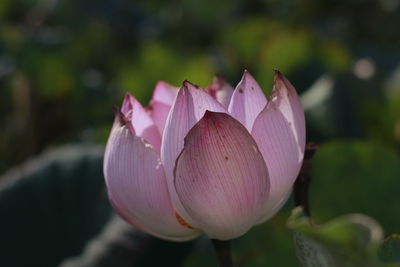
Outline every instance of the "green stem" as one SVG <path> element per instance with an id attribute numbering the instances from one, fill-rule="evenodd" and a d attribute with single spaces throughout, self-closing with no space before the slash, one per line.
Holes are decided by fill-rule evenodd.
<path id="1" fill-rule="evenodd" d="M 231 252 L 230 240 L 223 240 L 211 239 L 213 245 L 217 255 L 219 267 L 233 267 Z"/>

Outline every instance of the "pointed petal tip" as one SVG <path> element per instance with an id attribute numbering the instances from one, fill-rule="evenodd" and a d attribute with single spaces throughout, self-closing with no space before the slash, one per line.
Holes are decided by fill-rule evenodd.
<path id="1" fill-rule="evenodd" d="M 254 78 L 250 71 L 246 69 L 244 69 L 243 74 L 244 77 L 250 77 L 254 79 Z"/>
<path id="2" fill-rule="evenodd" d="M 122 103 L 121 112 L 127 116 L 127 114 L 131 111 L 133 107 L 133 103 L 135 102 L 135 98 L 133 96 L 130 92 L 126 92 Z"/>
<path id="3" fill-rule="evenodd" d="M 248 70 L 246 69 L 244 69 L 242 77 L 241 81 L 242 79 L 242 81 L 249 77 L 253 77 L 252 76 Z"/>
<path id="4" fill-rule="evenodd" d="M 182 84 L 182 86 L 188 87 L 193 86 L 195 86 L 193 83 L 188 80 L 185 79 Z"/>
<path id="5" fill-rule="evenodd" d="M 245 69 L 242 78 L 236 87 L 231 99 L 228 109 L 231 114 L 244 125 L 250 132 L 254 121 L 256 117 L 267 104 L 267 100 L 260 86 L 253 76 Z"/>
<path id="6" fill-rule="evenodd" d="M 188 88 L 186 87 L 190 86 L 191 83 L 187 80 L 185 79 L 182 83 L 181 89 L 182 88 Z"/>
<path id="7" fill-rule="evenodd" d="M 193 83 L 187 80 L 184 80 L 182 84 L 182 87 L 189 89 L 189 88 L 200 89 L 202 88 L 200 86 Z"/>
<path id="8" fill-rule="evenodd" d="M 295 88 L 287 78 L 278 70 L 274 70 L 275 74 L 274 76 L 273 89 L 270 98 L 272 98 L 283 93 L 284 92 L 286 92 L 288 94 L 292 94 L 296 95 L 298 94 L 296 89 Z M 282 93 L 278 93 L 281 92 L 283 92 Z"/>
<path id="9" fill-rule="evenodd" d="M 223 75 L 217 74 L 215 74 L 212 81 L 213 85 L 214 83 L 219 85 L 221 86 L 227 83 L 225 79 L 221 76 Z"/>
<path id="10" fill-rule="evenodd" d="M 177 90 L 178 92 L 179 87 L 172 85 L 165 81 L 161 80 L 156 83 L 151 101 L 152 102 L 158 102 L 165 103 L 169 105 L 171 105 L 173 101 L 174 95 L 175 97 Z"/>
<path id="11" fill-rule="evenodd" d="M 206 110 L 203 116 L 203 118 L 209 118 L 213 116 L 213 114 L 217 113 L 218 112 L 213 112 L 209 110 Z"/>
<path id="12" fill-rule="evenodd" d="M 281 74 L 283 73 L 281 72 L 277 69 L 273 69 L 274 73 L 274 85 L 279 82 L 281 82 L 285 84 L 285 80 L 287 80 L 285 76 L 286 75 Z"/>
<path id="13" fill-rule="evenodd" d="M 206 110 L 203 116 L 203 119 L 212 120 L 217 120 L 222 117 L 230 117 L 232 116 L 228 114 L 223 112 L 217 112 L 209 110 Z"/>
<path id="14" fill-rule="evenodd" d="M 243 72 L 243 73 L 242 77 L 239 83 L 240 84 L 244 85 L 245 87 L 246 83 L 251 82 L 257 82 L 251 73 L 246 69 Z"/>
<path id="15" fill-rule="evenodd" d="M 162 80 L 161 80 L 157 82 L 154 88 L 153 97 L 154 99 L 154 95 L 155 95 L 161 91 L 166 89 L 164 88 L 168 88 L 175 87 L 166 82 Z M 152 100 L 153 102 L 153 99 Z"/>
<path id="16" fill-rule="evenodd" d="M 276 69 L 272 69 L 275 74 L 276 75 L 282 76 L 281 75 L 283 74 L 279 71 L 281 70 Z"/>
<path id="17" fill-rule="evenodd" d="M 123 104 L 124 103 L 127 101 L 133 100 L 134 99 L 133 95 L 129 92 L 126 92 L 124 96 Z"/>
<path id="18" fill-rule="evenodd" d="M 113 108 L 114 115 L 115 121 L 119 123 L 121 125 L 125 125 L 131 122 L 131 120 L 126 117 L 118 106 L 114 105 Z"/>
<path id="19" fill-rule="evenodd" d="M 167 86 L 172 86 L 170 84 L 162 80 L 161 80 L 157 82 L 155 87 L 156 89 L 160 86 L 162 86 L 166 85 Z"/>

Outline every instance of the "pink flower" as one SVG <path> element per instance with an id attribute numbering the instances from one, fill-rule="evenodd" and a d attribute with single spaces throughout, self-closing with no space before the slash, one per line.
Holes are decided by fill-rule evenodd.
<path id="1" fill-rule="evenodd" d="M 273 91 L 268 101 L 254 78 L 246 70 L 235 90 L 221 78 L 216 78 L 208 89 L 204 90 L 186 81 L 180 89 L 171 86 L 164 82 L 158 82 L 149 108 L 145 109 L 132 95 L 126 94 L 121 110 L 116 112 L 116 118 L 106 148 L 104 163 L 104 171 L 109 197 L 116 212 L 129 223 L 143 231 L 161 238 L 176 241 L 183 241 L 192 239 L 204 232 L 211 238 L 224 240 L 239 237 L 248 231 L 252 226 L 262 223 L 275 214 L 287 200 L 302 163 L 305 146 L 305 125 L 304 112 L 295 89 L 285 77 L 276 70 Z"/>

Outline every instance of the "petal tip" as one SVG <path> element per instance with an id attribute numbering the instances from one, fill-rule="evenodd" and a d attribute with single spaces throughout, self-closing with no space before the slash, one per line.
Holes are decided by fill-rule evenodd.
<path id="1" fill-rule="evenodd" d="M 121 112 L 127 116 L 127 115 L 133 108 L 133 104 L 134 106 L 135 99 L 131 93 L 130 92 L 126 92 L 124 97 L 121 109 Z"/>
<path id="2" fill-rule="evenodd" d="M 123 102 L 124 104 L 129 101 L 131 101 L 135 98 L 133 96 L 130 92 L 126 92 L 124 98 Z"/>
<path id="3" fill-rule="evenodd" d="M 113 106 L 113 108 L 115 120 L 117 122 L 121 125 L 124 125 L 130 122 L 130 120 L 126 117 L 118 106 Z"/>
<path id="4" fill-rule="evenodd" d="M 220 112 L 215 112 L 208 110 L 206 110 L 203 116 L 203 119 L 208 120 L 212 120 L 218 116 L 224 116 L 228 114 Z"/>
<path id="5" fill-rule="evenodd" d="M 184 80 L 182 84 L 182 87 L 189 89 L 191 88 L 194 89 L 200 89 L 202 88 L 198 85 L 194 84 L 191 82 L 187 80 Z"/>
<path id="6" fill-rule="evenodd" d="M 246 69 L 243 71 L 243 78 L 245 78 L 250 79 L 248 78 L 254 79 L 254 78 L 250 72 Z"/>
<path id="7" fill-rule="evenodd" d="M 165 88 L 173 87 L 170 84 L 162 80 L 161 80 L 157 82 L 154 88 L 153 96 L 157 94 L 157 92 L 161 91 Z"/>
<path id="8" fill-rule="evenodd" d="M 214 75 L 212 82 L 212 83 L 211 87 L 213 84 L 218 85 L 219 89 L 220 88 L 224 85 L 227 84 L 226 80 L 219 74 L 215 74 L 217 75 Z"/>
<path id="9" fill-rule="evenodd" d="M 257 83 L 255 79 L 247 69 L 246 68 L 243 72 L 242 78 L 241 79 L 238 85 L 238 86 L 241 85 L 243 87 L 247 87 L 246 84 L 249 84 L 253 82 Z"/>
<path id="10" fill-rule="evenodd" d="M 285 80 L 285 76 L 277 69 L 273 69 L 274 73 L 274 85 L 279 82 L 285 83 L 284 80 Z"/>
<path id="11" fill-rule="evenodd" d="M 161 80 L 157 82 L 155 88 L 156 89 L 161 86 L 172 86 L 170 84 L 162 80 Z"/>
<path id="12" fill-rule="evenodd" d="M 282 76 L 282 73 L 277 69 L 272 69 L 275 74 L 275 76 Z"/>
<path id="13" fill-rule="evenodd" d="M 136 133 L 132 124 L 132 121 L 123 113 L 122 109 L 117 106 L 113 106 L 114 116 L 114 123 L 113 127 L 119 126 L 117 127 L 126 126 L 129 130 L 129 131 L 132 135 L 136 135 Z"/>

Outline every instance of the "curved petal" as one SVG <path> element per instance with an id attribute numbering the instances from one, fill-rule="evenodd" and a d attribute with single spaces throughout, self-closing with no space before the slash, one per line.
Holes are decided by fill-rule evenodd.
<path id="1" fill-rule="evenodd" d="M 124 99 L 123 104 L 121 110 L 124 115 L 132 125 L 135 131 L 137 136 L 142 137 L 152 145 L 153 145 L 157 152 L 159 153 L 161 146 L 161 136 L 154 122 L 138 100 L 137 100 L 129 93 L 127 93 Z"/>
<path id="2" fill-rule="evenodd" d="M 232 96 L 230 104 L 228 109 L 229 113 L 246 127 L 249 132 L 251 131 L 254 122 L 259 113 L 261 112 L 267 103 L 267 100 L 259 85 L 249 72 L 245 70 L 243 76 L 241 80 L 237 86 Z"/>
<path id="3" fill-rule="evenodd" d="M 185 139 L 185 146 L 177 161 L 175 172 L 175 187 L 179 198 L 190 218 L 185 218 L 191 225 L 204 231 L 209 237 L 224 240 L 236 238 L 248 231 L 259 219 L 269 192 L 269 182 L 267 168 L 254 140 L 244 126 L 227 114 L 210 112 L 207 111 L 204 116 L 190 131 Z"/>
<path id="4" fill-rule="evenodd" d="M 208 93 L 212 96 L 225 107 L 228 108 L 232 95 L 234 91 L 233 87 L 228 83 L 221 77 L 219 76 L 215 76 L 212 83 L 209 87 L 208 89 Z"/>
<path id="5" fill-rule="evenodd" d="M 185 81 L 179 91 L 174 103 L 168 116 L 164 131 L 161 152 L 161 158 L 164 166 L 168 184 L 168 186 L 174 206 L 183 217 L 188 217 L 178 199 L 173 184 L 173 171 L 176 159 L 182 150 L 184 145 L 184 138 L 189 131 L 203 116 L 206 110 L 221 112 L 227 112 L 224 107 L 209 95 L 202 89 L 186 81 Z"/>
<path id="6" fill-rule="evenodd" d="M 149 113 L 162 136 L 168 114 L 175 98 L 177 94 L 179 88 L 171 85 L 163 81 L 159 81 L 156 85 L 149 108 Z"/>
<path id="7" fill-rule="evenodd" d="M 287 121 L 293 123 L 291 128 L 299 145 L 299 153 L 304 154 L 306 140 L 305 119 L 304 113 L 304 109 L 301 103 L 300 98 L 292 84 L 288 81 L 286 77 L 281 74 L 278 70 L 275 70 L 274 87 L 271 96 L 271 101 L 273 101 L 282 112 Z"/>
<path id="8" fill-rule="evenodd" d="M 192 230 L 181 226 L 175 216 L 175 212 L 171 203 L 167 187 L 164 171 L 157 152 L 147 143 L 141 138 L 134 135 L 127 125 L 124 125 L 119 122 L 118 116 L 112 130 L 107 144 L 104 161 L 104 172 L 109 198 L 116 212 L 129 223 L 143 231 L 147 232 L 160 238 L 176 241 L 184 241 L 192 239 L 199 235 L 199 231 Z"/>
<path id="9" fill-rule="evenodd" d="M 270 174 L 271 186 L 270 195 L 265 207 L 264 214 L 260 220 L 260 223 L 266 220 L 275 214 L 283 205 L 289 197 L 293 185 L 301 167 L 304 154 L 305 144 L 305 129 L 304 112 L 301 106 L 300 101 L 293 87 L 287 88 L 280 75 L 275 77 L 275 86 L 271 101 L 267 105 L 265 109 L 258 116 L 253 126 L 252 135 L 256 141 L 265 160 Z"/>

